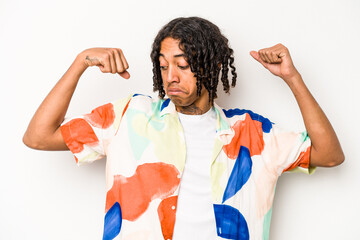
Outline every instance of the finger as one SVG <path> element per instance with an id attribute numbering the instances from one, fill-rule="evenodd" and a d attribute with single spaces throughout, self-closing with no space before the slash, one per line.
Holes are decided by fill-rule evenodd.
<path id="1" fill-rule="evenodd" d="M 287 54 L 284 52 L 280 52 L 278 55 L 279 58 L 282 58 L 286 56 Z"/>
<path id="2" fill-rule="evenodd" d="M 265 53 L 265 50 L 259 50 L 259 54 L 261 58 L 264 62 L 268 63 L 268 60 Z"/>
<path id="3" fill-rule="evenodd" d="M 274 51 L 270 51 L 268 54 L 269 60 L 270 58 L 271 63 L 276 63 L 277 60 L 276 59 L 277 57 L 273 55 L 275 54 Z"/>
<path id="4" fill-rule="evenodd" d="M 110 63 L 111 73 L 113 73 L 113 74 L 117 72 L 117 66 L 115 62 L 115 56 L 114 56 L 115 54 L 113 50 L 110 50 L 109 59 L 110 59 Z"/>
<path id="5" fill-rule="evenodd" d="M 121 73 L 125 71 L 125 69 L 123 63 L 121 59 L 121 55 L 118 49 L 113 50 L 115 51 L 115 58 L 117 70 L 117 73 Z"/>
<path id="6" fill-rule="evenodd" d="M 265 57 L 267 61 L 265 62 L 269 63 L 272 63 L 271 54 L 271 50 L 270 49 L 266 49 L 264 52 L 264 57 Z"/>
<path id="7" fill-rule="evenodd" d="M 104 66 L 102 65 L 98 65 L 99 68 L 101 72 L 105 73 L 107 71 L 104 70 Z"/>
<path id="8" fill-rule="evenodd" d="M 128 69 L 129 67 L 128 63 L 124 55 L 122 50 L 121 49 L 117 49 L 119 50 L 122 62 L 125 69 Z"/>
<path id="9" fill-rule="evenodd" d="M 279 63 L 283 62 L 287 54 L 283 48 L 278 48 L 280 49 L 276 49 L 274 52 L 275 57 L 276 55 L 277 60 Z"/>
<path id="10" fill-rule="evenodd" d="M 110 58 L 108 54 L 101 62 L 101 66 L 99 66 L 100 70 L 104 73 L 108 73 L 111 72 L 111 67 Z"/>
<path id="11" fill-rule="evenodd" d="M 282 60 L 281 59 L 277 52 L 273 51 L 272 53 L 271 51 L 271 59 L 273 63 L 281 63 Z"/>
<path id="12" fill-rule="evenodd" d="M 284 45 L 280 44 L 276 45 L 277 48 L 275 50 L 276 55 L 277 53 L 278 58 L 282 58 L 288 55 L 290 55 L 289 51 L 288 50 Z"/>
<path id="13" fill-rule="evenodd" d="M 264 55 L 264 52 L 261 50 L 258 51 L 260 59 L 264 62 L 266 61 L 266 59 Z"/>
<path id="14" fill-rule="evenodd" d="M 124 72 L 118 73 L 120 76 L 126 79 L 129 79 L 130 77 L 130 76 L 129 72 L 125 70 Z"/>

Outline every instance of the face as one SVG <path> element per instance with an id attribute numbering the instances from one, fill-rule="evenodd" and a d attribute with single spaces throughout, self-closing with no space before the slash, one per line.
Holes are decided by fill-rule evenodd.
<path id="1" fill-rule="evenodd" d="M 165 92 L 167 95 L 176 106 L 177 110 L 180 110 L 177 108 L 187 107 L 193 105 L 197 107 L 203 108 L 209 105 L 208 95 L 207 91 L 203 86 L 202 91 L 200 96 L 197 95 L 196 79 L 193 72 L 191 72 L 190 66 L 185 59 L 184 53 L 179 47 L 179 41 L 169 37 L 163 40 L 161 44 L 160 55 L 159 59 L 162 78 Z"/>

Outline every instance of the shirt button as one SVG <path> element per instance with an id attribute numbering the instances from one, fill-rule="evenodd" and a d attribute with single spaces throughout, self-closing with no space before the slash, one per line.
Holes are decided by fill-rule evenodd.
<path id="1" fill-rule="evenodd" d="M 175 209 L 175 207 L 174 205 L 171 207 L 174 211 Z"/>

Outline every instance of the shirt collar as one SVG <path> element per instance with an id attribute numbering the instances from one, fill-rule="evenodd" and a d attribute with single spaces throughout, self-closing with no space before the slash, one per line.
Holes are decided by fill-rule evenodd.
<path id="1" fill-rule="evenodd" d="M 230 138 L 230 141 L 234 135 L 234 131 L 232 130 L 230 126 L 231 126 L 222 108 L 219 106 L 214 102 L 214 109 L 217 115 L 217 119 L 216 134 L 221 139 L 224 144 L 228 144 Z M 167 99 L 166 99 L 162 102 L 161 107 L 160 116 L 163 116 L 167 114 L 177 114 L 177 112 L 174 104 L 169 98 Z"/>
<path id="2" fill-rule="evenodd" d="M 229 122 L 227 117 L 226 117 L 224 112 L 222 108 L 220 107 L 214 102 L 214 108 L 216 112 L 217 116 L 217 125 L 216 130 L 217 128 L 216 134 L 224 144 L 226 144 L 230 143 L 231 140 L 235 134 Z"/>

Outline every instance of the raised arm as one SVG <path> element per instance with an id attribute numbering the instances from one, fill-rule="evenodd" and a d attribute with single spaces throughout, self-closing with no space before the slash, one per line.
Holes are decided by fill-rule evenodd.
<path id="1" fill-rule="evenodd" d="M 330 122 L 306 86 L 300 74 L 294 66 L 289 52 L 287 48 L 281 44 L 277 44 L 275 46 L 257 51 L 251 51 L 250 53 L 253 58 L 259 62 L 273 74 L 282 78 L 290 88 L 294 95 L 299 106 L 309 138 L 310 137 L 312 144 L 310 152 L 310 165 L 313 166 L 332 167 L 341 164 L 344 160 L 344 155 L 342 149 L 335 132 Z"/>
<path id="2" fill-rule="evenodd" d="M 68 150 L 60 131 L 60 125 L 63 121 L 75 89 L 80 78 L 84 71 L 90 66 L 98 66 L 103 73 L 117 73 L 124 78 L 128 79 L 130 76 L 126 70 L 128 69 L 128 64 L 121 50 L 113 48 L 92 48 L 84 51 L 79 54 L 67 71 L 54 87 L 43 101 L 32 118 L 23 137 L 24 144 L 31 148 L 42 150 Z"/>

